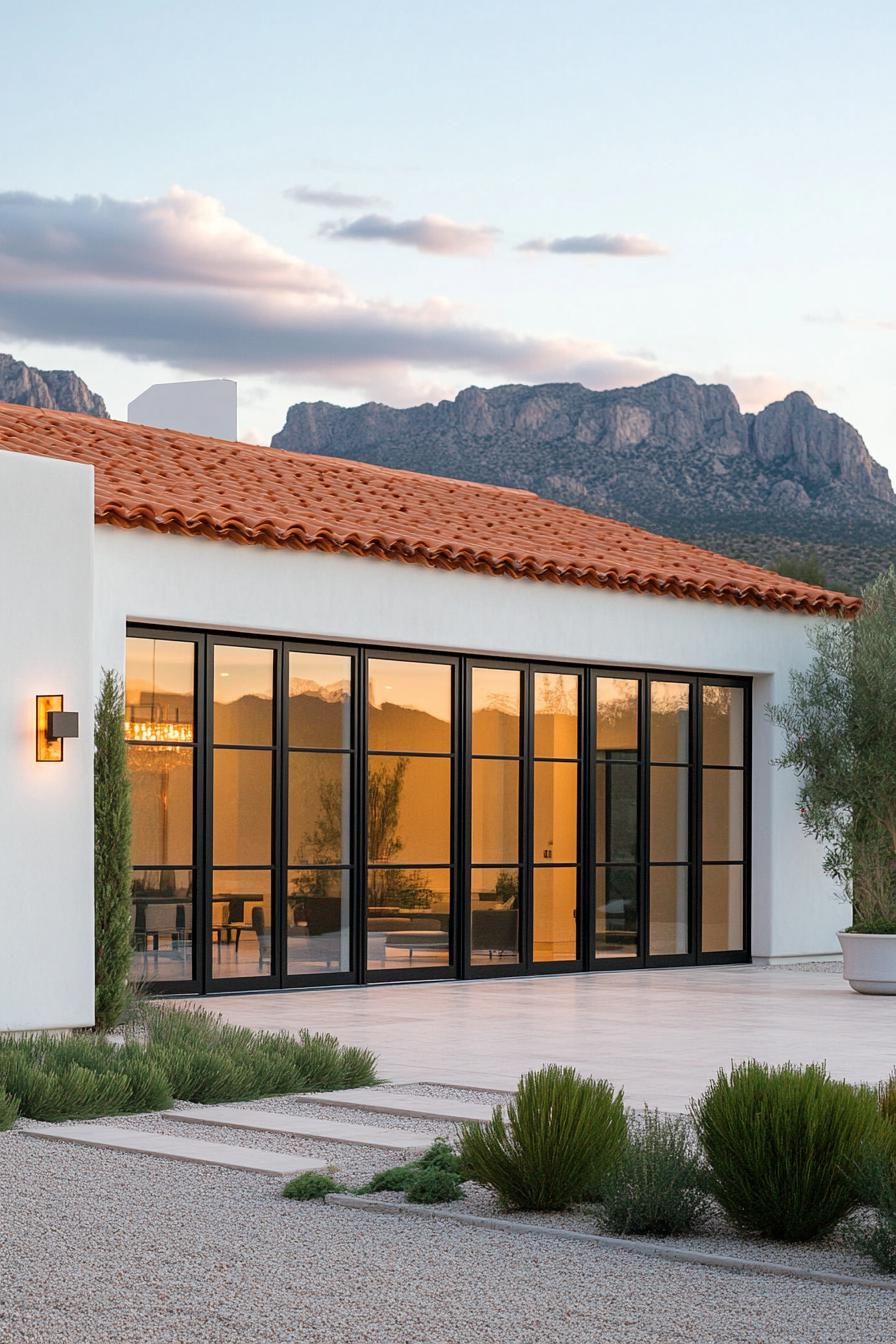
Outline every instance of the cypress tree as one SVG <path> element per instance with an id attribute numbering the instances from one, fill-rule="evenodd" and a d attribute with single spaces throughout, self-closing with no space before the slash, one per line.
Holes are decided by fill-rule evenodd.
<path id="1" fill-rule="evenodd" d="M 113 671 L 103 670 L 95 717 L 94 744 L 95 836 L 95 1013 L 97 1029 L 106 1030 L 117 1025 L 124 1007 L 131 950 L 130 925 L 131 889 L 131 807 L 124 732 L 124 691 L 121 677 Z"/>

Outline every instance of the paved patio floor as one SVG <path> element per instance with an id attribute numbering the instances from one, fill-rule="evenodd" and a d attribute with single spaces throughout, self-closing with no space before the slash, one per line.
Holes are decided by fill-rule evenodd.
<path id="1" fill-rule="evenodd" d="M 433 1081 L 490 1088 L 512 1088 L 522 1072 L 547 1062 L 568 1064 L 624 1087 L 628 1102 L 682 1111 L 716 1071 L 734 1060 L 755 1057 L 771 1063 L 826 1061 L 833 1074 L 851 1081 L 879 1081 L 896 1065 L 896 998 L 861 996 L 851 991 L 839 974 L 823 971 L 734 966 L 463 982 L 430 983 L 218 997 L 206 1002 L 228 1020 L 257 1028 L 331 1030 L 342 1042 L 368 1046 L 379 1056 L 381 1076 L 397 1082 Z"/>

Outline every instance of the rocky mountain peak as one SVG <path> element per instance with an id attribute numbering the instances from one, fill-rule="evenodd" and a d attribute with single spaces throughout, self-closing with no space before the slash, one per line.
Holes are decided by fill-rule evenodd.
<path id="1" fill-rule="evenodd" d="M 86 383 L 72 371 L 42 370 L 30 366 L 7 354 L 0 353 L 0 400 L 13 404 L 40 407 L 46 409 L 83 413 L 100 418 L 109 418 L 103 398 L 90 390 Z"/>

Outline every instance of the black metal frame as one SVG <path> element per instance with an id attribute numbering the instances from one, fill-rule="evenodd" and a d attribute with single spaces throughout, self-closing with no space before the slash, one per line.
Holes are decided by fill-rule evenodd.
<path id="1" fill-rule="evenodd" d="M 127 635 L 195 643 L 195 701 L 193 979 L 152 982 L 151 989 L 161 994 L 222 993 L 390 982 L 514 976 L 750 961 L 752 732 L 751 679 L 671 670 L 481 656 L 472 651 L 440 651 L 303 638 L 198 630 L 192 627 L 146 625 L 136 622 L 128 624 Z M 414 865 L 449 868 L 452 876 L 449 962 L 438 966 L 367 970 L 367 669 L 371 657 L 447 664 L 452 667 L 451 801 L 453 814 L 449 865 Z M 351 829 L 349 844 L 350 956 L 348 970 L 290 975 L 286 963 L 289 865 L 287 861 L 288 737 L 288 658 L 291 651 L 352 656 Z M 271 975 L 224 979 L 212 977 L 210 924 L 212 879 L 213 650 L 218 644 L 270 648 L 274 654 L 274 684 L 272 764 Z M 471 965 L 469 927 L 471 899 L 471 668 L 513 669 L 522 673 L 519 846 L 520 961 Z M 539 673 L 577 675 L 579 683 L 578 913 L 577 959 L 566 962 L 535 962 L 532 955 L 533 881 L 534 674 Z M 639 914 L 638 956 L 598 957 L 595 952 L 596 877 L 596 814 L 595 684 L 598 677 L 622 678 L 639 682 L 638 849 L 636 865 Z M 703 954 L 700 945 L 702 906 L 702 686 L 732 686 L 743 690 L 744 734 L 743 950 Z M 688 776 L 689 822 L 688 886 L 689 942 L 686 955 L 649 955 L 649 876 L 650 684 L 652 680 L 683 682 L 691 688 Z M 394 755 L 431 757 L 431 752 L 395 751 Z"/>

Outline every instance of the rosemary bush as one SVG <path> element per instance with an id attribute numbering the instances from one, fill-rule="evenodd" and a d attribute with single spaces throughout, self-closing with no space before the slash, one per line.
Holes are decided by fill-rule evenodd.
<path id="1" fill-rule="evenodd" d="M 605 1177 L 602 1193 L 602 1215 L 606 1227 L 615 1233 L 666 1236 L 683 1233 L 695 1227 L 704 1216 L 708 1201 L 703 1174 L 691 1129 L 686 1119 L 680 1116 L 662 1116 L 659 1112 L 645 1108 L 641 1114 L 631 1118 L 627 1143 L 618 1162 Z"/>

